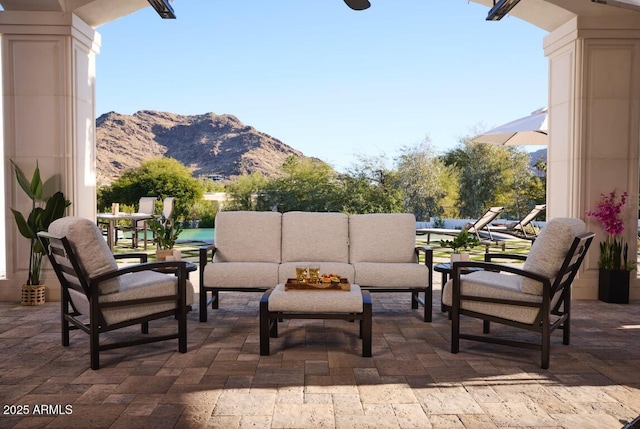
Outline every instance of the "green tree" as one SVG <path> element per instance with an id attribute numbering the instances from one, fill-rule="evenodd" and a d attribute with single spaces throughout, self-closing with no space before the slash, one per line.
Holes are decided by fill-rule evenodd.
<path id="1" fill-rule="evenodd" d="M 447 191 L 453 186 L 445 186 L 450 177 L 456 177 L 452 167 L 446 166 L 442 160 L 436 157 L 433 148 L 428 137 L 421 143 L 414 146 L 401 148 L 400 156 L 396 159 L 401 189 L 403 193 L 404 210 L 414 214 L 417 220 L 428 220 L 432 216 L 442 217 L 445 213 L 445 209 L 443 205 L 446 201 Z"/>
<path id="2" fill-rule="evenodd" d="M 267 183 L 267 179 L 260 173 L 257 172 L 250 175 L 243 175 L 238 177 L 226 186 L 228 200 L 225 204 L 224 209 L 227 210 L 250 210 L 248 211 L 258 210 L 258 200 L 257 196 L 262 193 Z"/>
<path id="3" fill-rule="evenodd" d="M 276 209 L 282 212 L 297 210 L 306 211 L 334 211 L 339 210 L 337 198 L 339 191 L 335 172 L 330 165 L 308 158 L 301 158 L 290 156 L 285 161 L 282 167 L 283 176 L 269 181 L 261 194 L 258 202 L 262 210 Z"/>
<path id="4" fill-rule="evenodd" d="M 351 166 L 346 173 L 338 177 L 341 184 L 339 194 L 337 195 L 339 210 L 346 213 L 390 213 L 403 211 L 403 194 L 400 186 L 400 180 L 398 172 L 387 167 L 385 162 L 386 156 L 382 154 L 376 157 L 369 157 L 361 156 L 358 163 Z"/>
<path id="5" fill-rule="evenodd" d="M 188 214 L 190 208 L 194 203 L 202 198 L 202 187 L 199 181 L 193 178 L 189 169 L 178 161 L 171 158 L 156 158 L 144 162 L 137 168 L 126 170 L 111 186 L 101 188 L 98 194 L 98 201 L 99 207 L 108 207 L 114 202 L 136 205 L 142 196 L 156 196 L 162 199 L 169 197 L 175 197 L 174 212 L 176 219 L 183 218 Z"/>
<path id="6" fill-rule="evenodd" d="M 535 176 L 529 167 L 530 157 L 522 148 L 511 146 L 502 146 L 480 143 L 472 143 L 470 137 L 464 137 L 456 148 L 444 154 L 442 158 L 445 164 L 456 168 L 459 179 L 459 198 L 458 205 L 461 217 L 469 217 L 474 218 L 482 215 L 489 206 L 505 206 L 504 217 L 518 218 L 527 212 L 535 204 L 544 202 L 545 196 L 542 190 L 540 179 Z"/>

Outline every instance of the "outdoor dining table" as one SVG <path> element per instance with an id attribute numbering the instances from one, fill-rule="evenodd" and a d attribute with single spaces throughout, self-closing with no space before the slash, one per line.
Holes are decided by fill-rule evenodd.
<path id="1" fill-rule="evenodd" d="M 133 234 L 137 234 L 135 227 L 135 224 L 139 221 L 146 221 L 153 218 L 154 215 L 142 213 L 121 213 L 116 214 L 110 213 L 98 213 L 97 216 L 98 223 L 103 222 L 107 224 L 107 243 L 112 252 L 115 244 L 116 225 L 119 220 L 131 220 L 134 227 L 133 230 Z M 146 231 L 144 241 L 146 250 L 147 242 Z M 137 240 L 134 239 L 134 247 L 137 247 Z"/>

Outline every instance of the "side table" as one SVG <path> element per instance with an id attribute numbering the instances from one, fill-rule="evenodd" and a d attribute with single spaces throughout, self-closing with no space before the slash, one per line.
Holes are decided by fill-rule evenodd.
<path id="1" fill-rule="evenodd" d="M 153 271 L 159 272 L 165 274 L 173 274 L 177 271 L 173 268 L 168 267 L 164 268 L 158 268 Z M 187 262 L 186 265 L 187 272 L 189 273 L 193 272 L 197 270 L 197 266 L 195 263 Z"/>

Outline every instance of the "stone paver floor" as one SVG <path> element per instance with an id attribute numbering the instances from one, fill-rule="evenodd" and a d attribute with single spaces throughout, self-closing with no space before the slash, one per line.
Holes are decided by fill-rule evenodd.
<path id="1" fill-rule="evenodd" d="M 100 371 L 89 370 L 88 336 L 74 331 L 70 348 L 60 346 L 58 302 L 28 308 L 14 303 L 0 303 L 0 428 L 423 428 L 620 428 L 640 414 L 640 301 L 622 306 L 595 301 L 575 301 L 571 346 L 561 345 L 561 331 L 553 334 L 550 370 L 539 369 L 539 352 L 462 341 L 459 355 L 449 353 L 449 321 L 435 303 L 433 323 L 422 323 L 419 310 L 410 310 L 409 294 L 373 294 L 373 358 L 362 358 L 356 323 L 342 321 L 302 320 L 285 321 L 280 328 L 280 337 L 271 341 L 271 356 L 259 357 L 258 309 L 259 293 L 223 293 L 221 310 L 209 310 L 209 322 L 198 323 L 197 308 L 189 315 L 189 353 L 180 355 L 175 341 L 102 352 Z M 160 330 L 174 321 L 168 319 L 151 324 L 151 330 Z M 496 325 L 492 331 L 509 335 L 523 335 Z M 481 331 L 480 322 L 466 321 L 470 325 Z M 434 302 L 438 303 L 439 290 L 434 290 Z"/>

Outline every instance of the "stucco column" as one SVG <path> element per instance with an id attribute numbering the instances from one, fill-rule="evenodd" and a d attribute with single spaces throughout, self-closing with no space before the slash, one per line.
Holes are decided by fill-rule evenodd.
<path id="1" fill-rule="evenodd" d="M 24 212 L 30 212 L 30 202 L 19 187 L 9 160 L 15 160 L 30 178 L 37 160 L 45 186 L 44 194 L 48 196 L 58 190 L 63 191 L 67 199 L 73 201 L 68 214 L 94 219 L 96 207 L 95 170 L 95 58 L 99 48 L 99 34 L 73 14 L 54 12 L 0 12 L 0 45 L 2 65 L 1 143 L 3 148 L 5 241 L 0 243 L 2 257 L 6 259 L 6 279 L 0 279 L 0 301 L 20 300 L 20 287 L 27 279 L 29 241 L 18 234 L 9 206 Z M 59 300 L 59 287 L 47 261 L 42 275 L 47 285 L 47 299 Z"/>
<path id="2" fill-rule="evenodd" d="M 599 243 L 607 237 L 598 221 L 585 216 L 585 211 L 594 209 L 602 192 L 607 194 L 613 190 L 629 192 L 628 202 L 624 208 L 625 235 L 632 256 L 636 254 L 638 213 L 638 156 L 640 141 L 640 21 L 631 14 L 627 19 L 576 17 L 547 36 L 544 43 L 545 54 L 549 59 L 549 115 L 550 127 L 548 161 L 547 217 L 571 216 L 585 219 L 590 230 L 598 233 L 587 258 L 585 266 L 573 288 L 573 297 L 580 299 L 597 299 Z M 631 299 L 640 299 L 639 283 L 633 270 Z"/>

